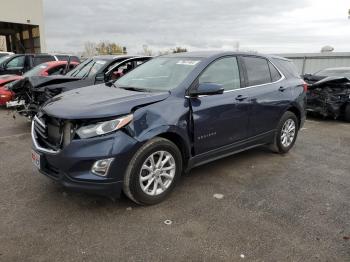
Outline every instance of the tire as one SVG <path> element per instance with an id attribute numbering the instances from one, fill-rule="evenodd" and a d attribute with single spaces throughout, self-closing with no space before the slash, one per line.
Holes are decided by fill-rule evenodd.
<path id="1" fill-rule="evenodd" d="M 345 121 L 350 122 L 350 103 L 347 103 L 347 104 L 344 111 L 344 117 Z"/>
<path id="2" fill-rule="evenodd" d="M 284 154 L 288 152 L 294 145 L 297 138 L 298 132 L 299 130 L 298 119 L 294 113 L 289 111 L 288 111 L 283 114 L 283 115 L 280 120 L 278 125 L 276 131 L 273 144 L 270 147 L 273 151 L 277 153 Z M 287 130 L 290 123 L 290 127 L 294 126 L 294 134 L 292 138 L 291 140 L 292 132 L 289 133 L 289 135 L 284 135 L 285 138 L 281 138 L 286 127 Z"/>
<path id="3" fill-rule="evenodd" d="M 140 148 L 135 154 L 129 163 L 124 179 L 123 190 L 127 197 L 136 203 L 142 205 L 152 205 L 163 201 L 168 196 L 175 186 L 182 172 L 182 156 L 180 151 L 176 145 L 167 139 L 157 137 L 149 141 Z M 163 162 L 167 159 L 169 160 L 163 165 L 159 162 L 160 157 Z M 175 165 L 175 169 L 171 168 Z"/>

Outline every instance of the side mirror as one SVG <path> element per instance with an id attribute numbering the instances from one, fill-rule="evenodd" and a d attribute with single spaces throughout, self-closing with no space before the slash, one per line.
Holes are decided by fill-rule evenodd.
<path id="1" fill-rule="evenodd" d="M 224 90 L 224 89 L 221 84 L 211 83 L 207 82 L 209 83 L 201 83 L 199 84 L 197 89 L 196 90 L 192 90 L 190 91 L 190 95 L 191 97 L 195 97 L 201 95 L 212 95 L 223 94 Z"/>
<path id="2" fill-rule="evenodd" d="M 100 73 L 96 75 L 95 80 L 96 81 L 104 82 L 105 80 L 105 74 L 104 73 Z"/>

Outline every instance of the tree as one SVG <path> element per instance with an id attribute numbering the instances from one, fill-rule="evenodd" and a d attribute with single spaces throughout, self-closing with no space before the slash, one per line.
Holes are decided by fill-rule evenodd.
<path id="1" fill-rule="evenodd" d="M 178 53 L 187 52 L 187 49 L 182 47 L 176 47 L 173 49 L 172 50 L 173 53 Z"/>
<path id="2" fill-rule="evenodd" d="M 91 57 L 97 54 L 96 45 L 96 43 L 88 41 L 84 43 L 84 47 L 83 56 L 86 57 Z"/>
<path id="3" fill-rule="evenodd" d="M 99 55 L 110 55 L 123 54 L 123 47 L 120 45 L 113 42 L 106 41 L 102 41 L 97 45 L 96 50 Z"/>
<path id="4" fill-rule="evenodd" d="M 142 46 L 143 50 L 141 54 L 147 56 L 153 56 L 153 51 L 148 47 L 149 46 L 145 44 Z"/>

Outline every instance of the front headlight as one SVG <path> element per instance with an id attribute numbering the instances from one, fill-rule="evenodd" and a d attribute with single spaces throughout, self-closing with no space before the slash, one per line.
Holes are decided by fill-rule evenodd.
<path id="1" fill-rule="evenodd" d="M 80 138 L 89 138 L 93 137 L 110 133 L 119 129 L 125 126 L 131 122 L 133 118 L 132 114 L 116 119 L 89 125 L 83 126 L 79 128 L 76 132 Z"/>

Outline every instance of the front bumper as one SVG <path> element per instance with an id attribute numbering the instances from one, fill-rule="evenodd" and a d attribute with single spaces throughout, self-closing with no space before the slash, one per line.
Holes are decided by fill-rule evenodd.
<path id="1" fill-rule="evenodd" d="M 33 141 L 33 150 L 40 155 L 40 172 L 50 178 L 56 181 L 67 188 L 76 191 L 80 191 L 102 195 L 115 197 L 119 196 L 122 189 L 124 175 L 129 162 L 133 155 L 141 145 L 138 141 L 122 131 L 117 131 L 116 133 L 106 136 L 87 139 L 80 139 L 74 140 L 68 145 L 58 152 L 50 152 L 44 151 L 38 146 L 34 136 L 32 137 Z M 106 176 L 99 176 L 92 173 L 91 168 L 95 161 L 108 158 L 114 158 Z"/>

